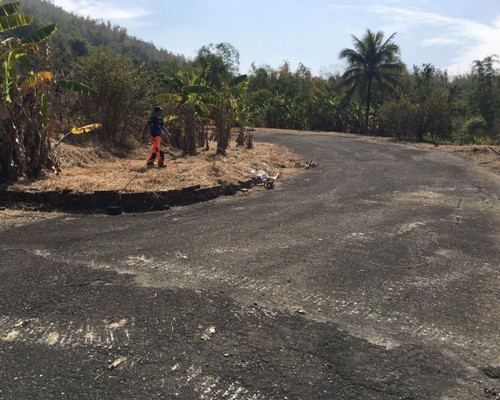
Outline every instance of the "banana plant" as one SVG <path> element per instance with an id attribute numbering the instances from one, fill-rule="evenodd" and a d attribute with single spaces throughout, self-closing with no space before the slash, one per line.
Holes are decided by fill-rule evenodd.
<path id="1" fill-rule="evenodd" d="M 223 81 L 219 90 L 212 89 L 213 96 L 212 109 L 215 116 L 215 122 L 216 128 L 215 135 L 217 142 L 217 154 L 225 155 L 231 136 L 231 130 L 236 121 L 243 127 L 246 123 L 246 114 L 244 106 L 244 100 L 248 86 L 248 82 L 247 75 L 240 75 L 228 82 Z"/>
<path id="2" fill-rule="evenodd" d="M 176 104 L 176 116 L 183 121 L 183 148 L 186 153 L 193 155 L 196 151 L 196 132 L 202 132 L 206 150 L 208 147 L 208 138 L 205 126 L 213 123 L 215 127 L 215 138 L 217 142 L 217 154 L 225 154 L 230 138 L 231 130 L 235 121 L 245 126 L 246 112 L 243 101 L 246 96 L 248 81 L 246 75 L 241 75 L 228 82 L 223 81 L 219 90 L 207 84 L 203 78 L 195 74 L 178 74 L 170 78 L 169 85 L 175 88 L 175 93 L 160 95 L 159 99 L 165 102 Z"/>
<path id="3" fill-rule="evenodd" d="M 239 89 L 236 94 L 232 97 L 231 102 L 232 109 L 234 110 L 234 117 L 235 121 L 239 126 L 239 133 L 237 139 L 237 145 L 242 147 L 245 143 L 245 128 L 248 124 L 249 119 L 250 111 L 247 101 L 249 80 L 248 80 L 247 75 L 241 75 L 236 83 L 233 83 L 233 87 L 235 86 L 239 86 Z M 252 147 L 252 141 L 250 135 L 248 138 L 247 144 L 249 148 Z"/>
<path id="4" fill-rule="evenodd" d="M 174 88 L 174 93 L 163 94 L 158 96 L 158 101 L 170 104 L 174 104 L 174 114 L 166 117 L 167 119 L 171 120 L 175 119 L 181 122 L 181 137 L 178 143 L 187 154 L 196 154 L 197 133 L 206 133 L 203 122 L 208 120 L 210 111 L 206 100 L 207 96 L 214 91 L 202 78 L 195 74 L 185 74 L 179 73 L 168 78 L 170 86 Z M 206 138 L 201 138 L 206 142 Z"/>
<path id="5" fill-rule="evenodd" d="M 96 92 L 88 86 L 74 82 L 62 80 L 57 81 L 50 71 L 34 71 L 30 61 L 30 56 L 42 53 L 42 44 L 58 30 L 56 24 L 51 24 L 23 38 L 12 36 L 0 41 L 0 61 L 2 68 L 0 72 L 0 115 L 2 122 L 0 129 L 0 179 L 14 180 L 23 175 L 37 177 L 45 166 L 49 164 L 50 142 L 45 128 L 49 120 L 48 103 L 47 98 L 52 88 L 68 89 L 93 96 Z M 32 21 L 32 17 L 16 13 L 21 9 L 19 1 L 3 5 L 0 0 L 0 34 L 17 28 L 30 25 Z"/>

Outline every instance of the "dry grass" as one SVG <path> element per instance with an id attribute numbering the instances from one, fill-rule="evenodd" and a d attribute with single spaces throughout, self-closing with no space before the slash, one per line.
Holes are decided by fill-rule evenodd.
<path id="1" fill-rule="evenodd" d="M 455 154 L 465 158 L 470 161 L 483 166 L 497 174 L 500 175 L 500 146 L 466 145 L 467 146 L 447 145 L 439 145 L 436 150 Z M 422 146 L 437 148 L 427 144 Z"/>
<path id="2" fill-rule="evenodd" d="M 299 172 L 295 165 L 297 157 L 284 147 L 254 141 L 254 148 L 250 149 L 235 146 L 234 140 L 224 157 L 215 155 L 215 150 L 202 151 L 195 157 L 181 157 L 179 152 L 167 152 L 167 169 L 146 168 L 145 163 L 149 150 L 149 145 L 140 145 L 126 156 L 113 156 L 108 152 L 96 147 L 85 147 L 62 144 L 57 150 L 63 170 L 58 174 L 48 172 L 43 179 L 32 182 L 24 181 L 11 186 L 10 190 L 35 190 L 39 191 L 56 190 L 68 190 L 79 193 L 91 193 L 97 190 L 114 190 L 128 192 L 159 191 L 178 189 L 194 185 L 205 187 L 226 183 L 233 183 L 249 178 L 251 169 L 264 170 L 271 175 L 279 174 L 283 177 Z M 211 147 L 215 149 L 215 143 Z"/>

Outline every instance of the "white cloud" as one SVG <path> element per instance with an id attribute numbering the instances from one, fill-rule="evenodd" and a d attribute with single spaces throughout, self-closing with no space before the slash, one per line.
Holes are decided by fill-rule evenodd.
<path id="1" fill-rule="evenodd" d="M 459 43 L 456 39 L 441 37 L 433 37 L 435 38 L 426 39 L 421 41 L 420 43 L 423 47 L 444 46 L 455 45 Z"/>
<path id="2" fill-rule="evenodd" d="M 128 6 L 122 2 L 117 1 L 93 0 L 51 0 L 54 4 L 68 11 L 81 16 L 97 19 L 116 21 L 120 21 L 136 19 L 149 15 L 150 15 L 150 11 L 144 9 L 136 6 Z"/>
<path id="3" fill-rule="evenodd" d="M 468 19 L 451 17 L 435 13 L 425 12 L 410 8 L 404 8 L 380 6 L 372 6 L 369 11 L 389 19 L 391 31 L 408 32 L 417 27 L 419 32 L 432 32 L 434 37 L 420 41 L 420 45 L 424 47 L 435 46 L 452 46 L 456 55 L 449 64 L 443 67 L 452 75 L 469 72 L 473 60 L 482 59 L 489 55 L 500 53 L 500 18 L 500 14 L 495 17 L 491 24 L 487 24 Z"/>

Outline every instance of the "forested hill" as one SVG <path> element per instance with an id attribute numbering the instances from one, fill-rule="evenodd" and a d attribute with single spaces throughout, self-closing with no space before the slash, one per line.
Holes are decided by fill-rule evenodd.
<path id="1" fill-rule="evenodd" d="M 34 23 L 27 28 L 23 28 L 26 32 L 30 32 L 52 23 L 56 23 L 59 29 L 52 41 L 58 45 L 62 45 L 76 56 L 87 55 L 92 48 L 99 48 L 115 54 L 127 55 L 149 63 L 160 62 L 182 67 L 187 61 L 183 55 L 176 55 L 166 50 L 156 48 L 154 44 L 143 41 L 128 35 L 125 28 L 111 25 L 108 21 L 80 17 L 66 11 L 55 5 L 49 0 L 20 0 L 21 8 L 21 13 L 34 17 Z"/>

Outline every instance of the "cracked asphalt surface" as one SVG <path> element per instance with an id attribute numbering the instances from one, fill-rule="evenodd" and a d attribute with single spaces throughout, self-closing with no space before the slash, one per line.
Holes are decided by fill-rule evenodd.
<path id="1" fill-rule="evenodd" d="M 279 183 L 274 191 L 256 191 L 162 212 L 116 216 L 67 214 L 22 226 L 0 227 L 0 399 L 155 399 L 470 399 L 499 398 L 500 341 L 500 177 L 452 155 L 400 145 L 364 141 L 354 137 L 313 134 L 294 135 L 259 133 L 257 139 L 286 145 L 302 157 L 320 165 Z"/>

